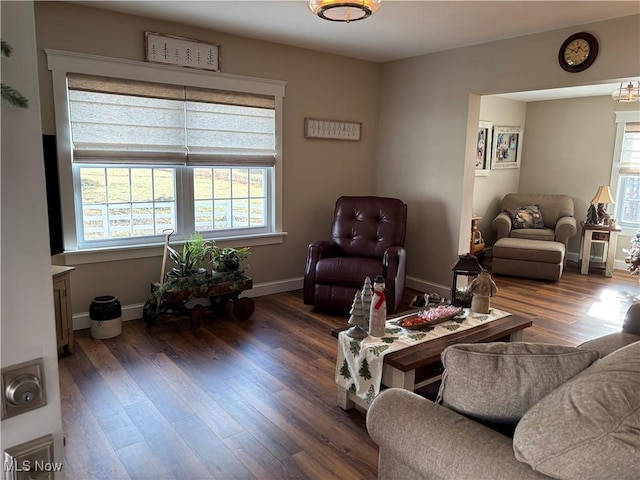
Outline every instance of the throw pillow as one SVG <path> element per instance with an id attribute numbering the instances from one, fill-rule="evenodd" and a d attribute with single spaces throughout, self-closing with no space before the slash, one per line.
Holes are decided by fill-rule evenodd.
<path id="1" fill-rule="evenodd" d="M 493 427 L 514 427 L 520 419 L 529 409 L 546 395 L 586 368 L 599 358 L 598 352 L 558 345 L 519 342 L 497 343 L 463 344 L 449 346 L 443 351 L 442 360 L 444 371 L 437 402 L 457 412 Z"/>
<path id="2" fill-rule="evenodd" d="M 539 229 L 544 228 L 544 222 L 538 205 L 532 205 L 518 208 L 508 209 L 504 210 L 510 218 L 512 223 L 512 229 L 534 228 Z"/>
<path id="3" fill-rule="evenodd" d="M 638 479 L 640 468 L 638 453 L 640 449 L 640 358 L 640 342 L 636 342 L 610 354 L 551 393 L 526 413 L 516 428 L 513 441 L 514 452 L 517 459 L 528 464 L 535 470 L 555 478 Z"/>

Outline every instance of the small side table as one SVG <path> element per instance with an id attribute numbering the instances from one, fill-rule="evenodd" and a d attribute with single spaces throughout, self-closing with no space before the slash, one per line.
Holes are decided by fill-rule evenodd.
<path id="1" fill-rule="evenodd" d="M 588 274 L 589 268 L 591 248 L 592 244 L 603 244 L 604 249 L 603 256 L 605 259 L 605 277 L 612 277 L 613 271 L 618 233 L 622 230 L 620 227 L 610 227 L 606 225 L 594 225 L 586 224 L 583 220 L 581 223 L 583 239 L 582 239 L 580 255 L 581 259 L 581 274 Z"/>
<path id="2" fill-rule="evenodd" d="M 71 294 L 70 274 L 76 267 L 51 265 L 51 272 L 53 285 L 54 307 L 56 330 L 57 348 L 63 348 L 65 353 L 73 353 L 74 345 L 74 335 L 72 317 Z"/>

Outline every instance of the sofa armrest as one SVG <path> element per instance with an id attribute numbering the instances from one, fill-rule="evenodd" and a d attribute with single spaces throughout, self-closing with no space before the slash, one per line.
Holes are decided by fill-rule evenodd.
<path id="1" fill-rule="evenodd" d="M 512 228 L 512 223 L 510 217 L 506 213 L 502 212 L 503 213 L 498 214 L 492 222 L 492 228 L 497 234 L 497 239 L 506 238 L 510 237 L 510 232 Z"/>
<path id="2" fill-rule="evenodd" d="M 308 252 L 303 283 L 303 300 L 305 304 L 312 305 L 314 304 L 315 279 L 315 268 L 318 261 L 323 258 L 333 256 L 335 247 L 332 242 L 323 240 L 310 243 L 308 247 Z"/>
<path id="3" fill-rule="evenodd" d="M 640 336 L 640 303 L 633 303 L 627 311 L 622 328 L 622 331 L 627 333 L 634 334 Z"/>
<path id="4" fill-rule="evenodd" d="M 367 413 L 366 423 L 370 436 L 380 447 L 379 479 L 407 476 L 407 471 L 397 472 L 396 467 L 411 471 L 413 478 L 450 478 L 469 479 L 474 478 L 509 479 L 544 479 L 549 478 L 536 472 L 528 465 L 515 459 L 512 444 L 512 439 L 444 407 L 406 390 L 393 388 L 384 391 L 374 400 Z"/>
<path id="5" fill-rule="evenodd" d="M 576 218 L 572 217 L 566 216 L 558 219 L 555 228 L 555 240 L 558 242 L 563 243 L 566 247 L 569 239 L 575 235 L 577 232 Z"/>

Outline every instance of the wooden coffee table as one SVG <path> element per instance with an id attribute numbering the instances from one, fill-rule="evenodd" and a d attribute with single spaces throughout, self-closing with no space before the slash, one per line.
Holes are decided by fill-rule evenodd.
<path id="1" fill-rule="evenodd" d="M 445 348 L 451 345 L 465 343 L 482 343 L 498 341 L 521 341 L 524 329 L 532 326 L 532 321 L 514 315 L 510 315 L 472 328 L 431 340 L 385 355 L 383 361 L 382 386 L 401 388 L 412 391 L 440 380 L 443 369 L 441 361 L 441 355 Z M 353 408 L 356 404 L 366 409 L 369 408 L 365 401 L 350 393 L 342 387 L 338 387 L 338 405 L 345 410 Z M 333 331 L 334 336 L 338 336 L 338 331 Z"/>

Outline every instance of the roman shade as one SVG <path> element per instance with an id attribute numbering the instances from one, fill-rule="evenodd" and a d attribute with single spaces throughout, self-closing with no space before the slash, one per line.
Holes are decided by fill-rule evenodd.
<path id="1" fill-rule="evenodd" d="M 229 165 L 274 166 L 276 153 L 275 134 L 275 98 L 271 96 L 226 91 L 69 73 L 68 78 L 70 112 L 74 162 L 107 164 L 114 163 L 189 165 Z"/>

